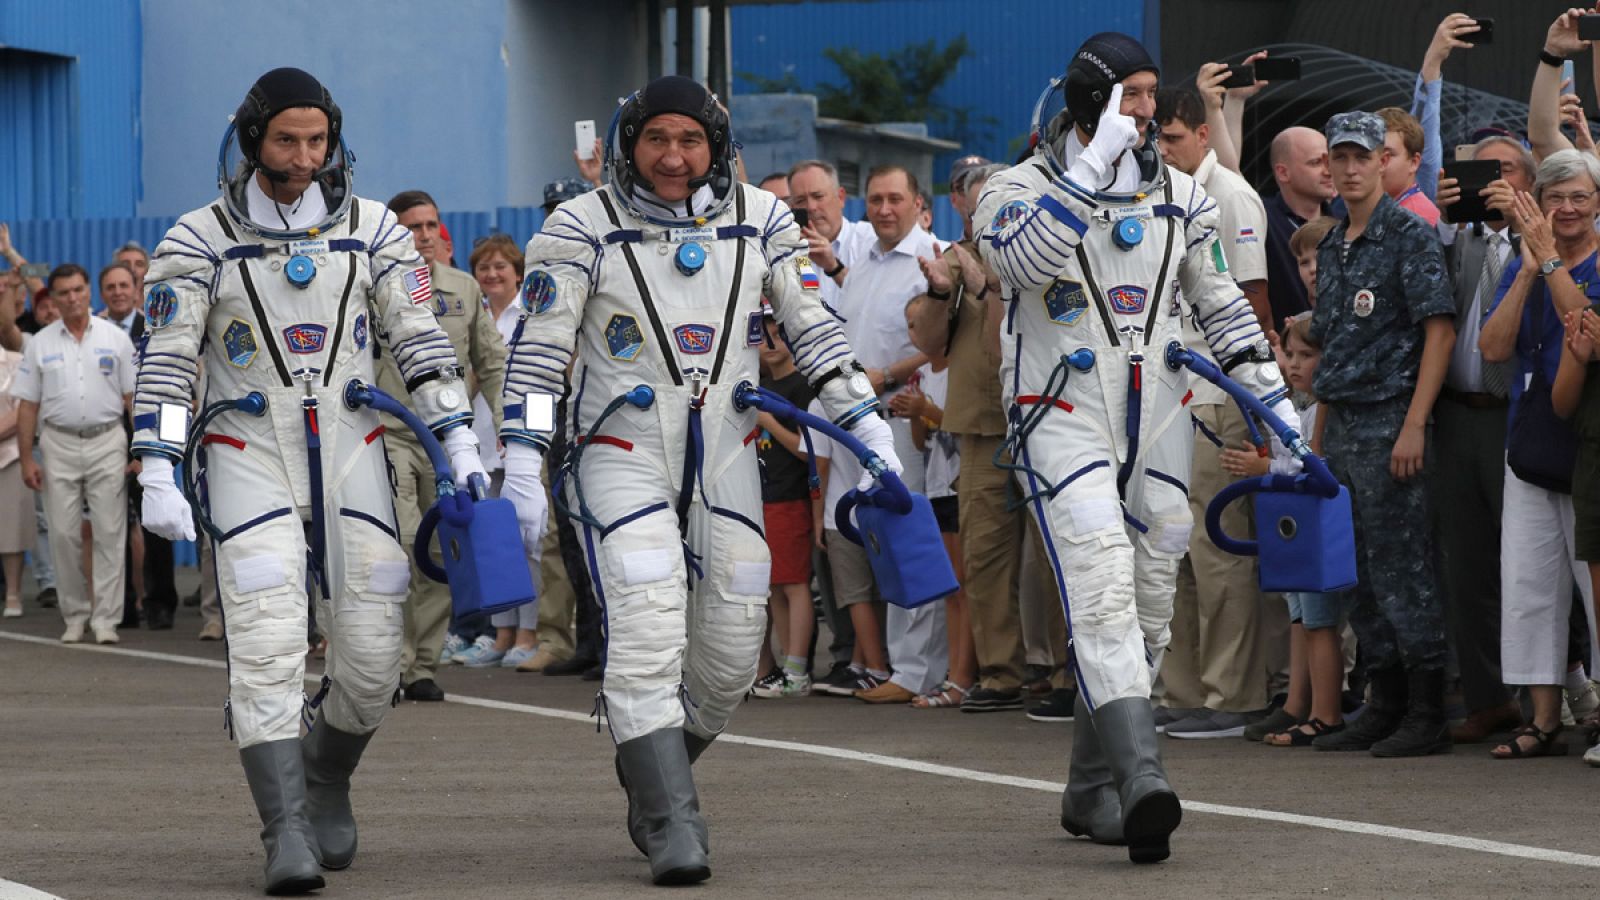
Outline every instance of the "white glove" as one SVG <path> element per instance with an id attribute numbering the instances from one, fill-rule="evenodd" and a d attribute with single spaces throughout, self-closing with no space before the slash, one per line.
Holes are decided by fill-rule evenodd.
<path id="1" fill-rule="evenodd" d="M 548 510 L 546 494 L 541 477 L 542 453 L 533 447 L 517 442 L 507 442 L 505 450 L 505 474 L 500 496 L 511 501 L 516 511 L 526 552 L 535 563 L 539 561 L 547 522 Z"/>
<path id="2" fill-rule="evenodd" d="M 1269 442 L 1273 456 L 1269 471 L 1275 474 L 1297 475 L 1302 471 L 1303 465 L 1297 457 L 1292 456 L 1274 432 Z M 1301 425 L 1299 416 L 1289 397 L 1285 396 L 1278 399 L 1268 408 L 1299 434 Z M 1311 434 L 1301 434 L 1302 439 L 1309 445 Z"/>
<path id="3" fill-rule="evenodd" d="M 895 449 L 894 437 L 886 421 L 875 414 L 869 414 L 851 426 L 851 433 L 887 463 L 890 470 L 899 474 L 904 471 Z M 869 489 L 874 483 L 874 477 L 864 469 L 857 489 L 864 491 Z"/>
<path id="4" fill-rule="evenodd" d="M 1113 166 L 1124 153 L 1138 144 L 1140 135 L 1134 119 L 1120 112 L 1123 89 L 1120 83 L 1113 86 L 1108 102 L 1098 121 L 1095 132 L 1089 144 L 1074 162 L 1068 174 L 1075 182 L 1094 188 L 1102 185 L 1109 180 Z"/>
<path id="5" fill-rule="evenodd" d="M 138 481 L 143 489 L 141 517 L 143 528 L 168 540 L 195 540 L 196 533 L 190 506 L 176 485 L 173 464 L 169 458 L 151 454 L 142 457 Z"/>
<path id="6" fill-rule="evenodd" d="M 462 490 L 468 489 L 468 477 L 475 474 L 484 476 L 485 485 L 488 481 L 487 473 L 483 466 L 476 436 L 469 427 L 462 425 L 452 429 L 445 434 L 443 446 L 450 459 L 457 487 Z"/>

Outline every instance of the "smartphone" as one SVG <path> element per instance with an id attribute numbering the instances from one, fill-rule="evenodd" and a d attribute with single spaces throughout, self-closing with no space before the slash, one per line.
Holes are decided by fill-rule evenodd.
<path id="1" fill-rule="evenodd" d="M 1460 35 L 1459 39 L 1465 43 L 1476 45 L 1487 45 L 1492 43 L 1495 29 L 1495 20 L 1487 17 L 1473 17 L 1474 21 L 1479 27 L 1478 31 Z"/>
<path id="2" fill-rule="evenodd" d="M 1500 211 L 1487 208 L 1485 199 L 1478 193 L 1491 183 L 1501 178 L 1501 161 L 1489 159 L 1450 162 L 1443 165 L 1444 177 L 1456 179 L 1460 187 L 1461 195 L 1460 200 L 1446 209 L 1446 220 L 1452 224 L 1499 221 L 1503 218 Z"/>
<path id="3" fill-rule="evenodd" d="M 1575 80 L 1575 68 L 1573 60 L 1569 59 L 1562 62 L 1561 75 L 1562 82 L 1565 86 L 1563 90 L 1577 93 L 1577 88 Z"/>
<path id="4" fill-rule="evenodd" d="M 1268 56 L 1257 60 L 1254 64 L 1254 73 L 1256 79 L 1269 82 L 1297 80 L 1301 78 L 1301 60 L 1297 57 L 1272 57 Z"/>
<path id="5" fill-rule="evenodd" d="M 24 279 L 35 278 L 43 279 L 49 274 L 50 268 L 46 263 L 27 263 L 20 268 L 19 273 Z"/>
<path id="6" fill-rule="evenodd" d="M 798 226 L 803 229 L 809 226 L 809 213 L 807 209 L 803 208 L 792 208 L 791 213 Z"/>
<path id="7" fill-rule="evenodd" d="M 1231 66 L 1229 76 L 1222 84 L 1222 88 L 1244 88 L 1253 86 L 1256 80 L 1255 67 L 1246 63 L 1245 65 Z"/>
<path id="8" fill-rule="evenodd" d="M 1470 160 L 1474 158 L 1476 144 L 1459 144 L 1455 146 L 1454 155 L 1454 161 L 1459 162 Z"/>
<path id="9" fill-rule="evenodd" d="M 596 136 L 594 120 L 583 120 L 575 122 L 575 149 L 580 159 L 589 160 L 594 156 L 594 143 Z"/>
<path id="10" fill-rule="evenodd" d="M 1600 40 L 1600 14 L 1591 14 L 1578 17 L 1578 37 L 1583 40 Z"/>

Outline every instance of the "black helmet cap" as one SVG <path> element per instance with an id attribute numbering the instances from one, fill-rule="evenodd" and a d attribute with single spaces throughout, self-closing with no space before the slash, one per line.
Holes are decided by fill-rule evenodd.
<path id="1" fill-rule="evenodd" d="M 1090 133 L 1094 132 L 1101 112 L 1110 98 L 1111 87 L 1139 71 L 1150 71 L 1159 75 L 1159 69 L 1144 47 L 1134 38 L 1120 32 L 1102 32 L 1089 37 L 1076 51 L 1067 68 L 1065 82 L 1066 105 L 1074 121 Z"/>
<path id="2" fill-rule="evenodd" d="M 325 87 L 313 76 L 299 68 L 283 67 L 268 71 L 256 81 L 239 107 L 234 118 L 240 150 L 250 164 L 260 168 L 259 150 L 270 120 L 286 109 L 309 107 L 322 110 L 329 119 L 328 151 L 323 165 L 332 161 L 339 145 L 342 123 L 342 114 Z"/>

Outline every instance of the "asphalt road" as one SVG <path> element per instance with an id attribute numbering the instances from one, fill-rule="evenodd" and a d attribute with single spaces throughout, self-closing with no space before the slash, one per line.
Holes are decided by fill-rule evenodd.
<path id="1" fill-rule="evenodd" d="M 691 891 L 709 897 L 1429 897 L 1600 897 L 1599 771 L 1572 757 L 1508 762 L 1491 760 L 1485 746 L 1460 747 L 1454 755 L 1395 761 L 1267 747 L 1238 740 L 1163 743 L 1170 774 L 1187 807 L 1171 861 L 1135 868 L 1121 851 L 1072 839 L 1056 825 L 1072 725 L 1035 723 L 1014 712 L 981 715 L 882 707 L 820 697 L 747 703 L 695 770 L 712 839 L 712 879 Z M 30 607 L 27 617 L 0 622 L 0 900 L 24 895 L 22 884 L 61 898 L 216 898 L 260 896 L 262 855 L 256 819 L 235 751 L 222 729 L 223 647 L 196 641 L 198 613 L 183 609 L 174 632 L 130 631 L 112 648 L 57 644 L 59 617 Z M 647 866 L 624 835 L 624 800 L 612 771 L 610 742 L 590 718 L 595 685 L 568 678 L 451 667 L 440 679 L 451 701 L 394 708 L 354 779 L 362 849 L 352 869 L 328 874 L 327 898 L 608 897 L 651 894 Z"/>

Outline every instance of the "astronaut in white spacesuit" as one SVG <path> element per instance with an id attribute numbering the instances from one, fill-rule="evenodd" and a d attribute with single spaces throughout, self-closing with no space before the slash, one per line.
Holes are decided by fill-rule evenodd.
<path id="1" fill-rule="evenodd" d="M 229 670 L 228 716 L 263 826 L 267 894 L 302 893 L 324 885 L 320 869 L 348 867 L 356 851 L 356 828 L 349 801 L 349 778 L 398 688 L 404 604 L 411 570 L 400 545 L 377 412 L 345 403 L 347 384 L 374 379 L 370 341 L 383 340 L 400 364 L 418 416 L 443 438 L 458 480 L 483 471 L 470 428 L 470 409 L 454 351 L 431 311 L 428 272 L 407 231 L 382 204 L 354 196 L 338 107 L 317 79 L 298 69 L 275 69 L 257 80 L 233 120 L 237 146 L 225 138 L 219 169 L 222 197 L 181 217 L 155 250 L 145 311 L 152 330 L 142 354 L 135 397 L 133 453 L 142 458 L 143 525 L 170 540 L 195 536 L 189 506 L 174 482 L 173 465 L 187 449 L 186 420 L 202 353 L 206 371 L 206 405 L 259 394 L 265 403 L 221 412 L 197 438 L 204 461 L 203 508 L 207 511 L 225 622 Z M 318 593 L 318 625 L 330 639 L 324 683 L 311 729 L 301 741 L 301 719 L 308 711 L 303 682 L 309 587 Z"/>
<path id="2" fill-rule="evenodd" d="M 671 75 L 652 82 L 620 107 L 607 142 L 608 185 L 561 205 L 527 246 L 523 322 L 514 338 L 506 372 L 504 496 L 516 503 L 529 552 L 537 552 L 545 514 L 539 464 L 571 360 L 570 435 L 581 456 L 566 481 L 607 625 L 602 703 L 617 749 L 617 769 L 630 798 L 629 831 L 660 884 L 697 882 L 709 876 L 707 839 L 689 766 L 721 731 L 755 677 L 771 561 L 763 536 L 754 411 L 733 403 L 736 385 L 758 382 L 758 347 L 764 339 L 761 299 L 766 294 L 801 370 L 817 390 L 828 413 L 897 470 L 892 439 L 867 380 L 836 322 L 818 300 L 820 274 L 805 255 L 806 243 L 787 206 L 767 192 L 738 182 L 727 113 L 713 95 L 690 79 Z M 634 404 L 620 398 L 642 384 L 653 390 L 653 403 L 636 392 Z"/>
<path id="3" fill-rule="evenodd" d="M 1045 536 L 1069 624 L 1080 698 L 1071 775 L 1063 801 L 1063 827 L 1105 843 L 1126 843 L 1135 863 L 1164 860 L 1182 812 L 1161 765 L 1149 699 L 1152 681 L 1168 641 L 1176 574 L 1193 526 L 1186 493 L 1192 454 L 1186 371 L 1167 366 L 1165 348 L 1182 340 L 1183 317 L 1191 315 L 1225 372 L 1263 398 L 1292 427 L 1298 422 L 1252 309 L 1227 273 L 1217 238 L 1217 207 L 1190 177 L 1163 164 L 1150 125 L 1159 75 L 1145 49 L 1126 35 L 1102 32 L 1080 46 L 1058 86 L 1064 89 L 1067 108 L 1047 125 L 1037 120 L 1035 155 L 989 181 L 978 205 L 982 253 L 1004 280 L 1011 298 L 1004 323 L 1002 374 L 1021 489 Z"/>

